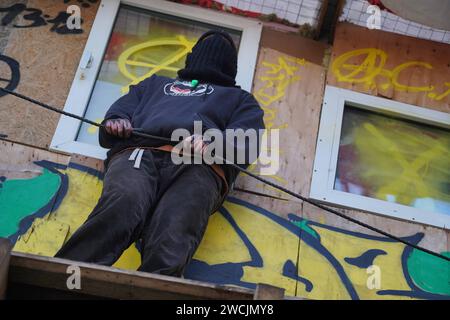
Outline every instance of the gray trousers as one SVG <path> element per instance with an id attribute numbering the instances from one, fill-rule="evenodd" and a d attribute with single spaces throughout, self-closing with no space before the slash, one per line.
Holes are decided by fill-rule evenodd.
<path id="1" fill-rule="evenodd" d="M 135 161 L 129 160 L 133 150 L 127 150 L 113 157 L 105 174 L 103 190 L 100 199 L 84 224 L 80 227 L 57 253 L 56 257 L 111 266 L 131 244 L 137 241 L 141 244 L 140 249 L 142 260 L 140 271 L 176 276 L 181 276 L 196 250 L 204 234 L 210 214 L 221 202 L 222 181 L 207 164 L 188 164 L 174 165 L 168 152 L 147 149 L 142 155 L 138 169 L 134 167 Z"/>

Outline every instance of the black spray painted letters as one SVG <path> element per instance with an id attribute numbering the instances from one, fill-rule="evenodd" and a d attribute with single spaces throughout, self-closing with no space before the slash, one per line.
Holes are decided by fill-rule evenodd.
<path id="1" fill-rule="evenodd" d="M 0 55 L 0 60 L 1 70 L 5 70 L 3 64 L 6 64 L 10 71 L 8 76 L 8 73 L 4 74 L 3 71 L 0 75 L 0 86 L 12 91 L 16 89 L 20 81 L 20 67 L 19 62 L 12 58 L 4 55 Z M 8 93 L 0 91 L 0 98 Z M 3 84 L 6 83 L 6 86 Z"/>
<path id="2" fill-rule="evenodd" d="M 0 8 L 0 14 L 5 13 L 7 14 L 1 19 L 1 23 L 3 26 L 10 25 L 16 17 L 22 16 L 27 23 L 21 24 L 14 24 L 13 27 L 18 28 L 31 28 L 45 26 L 51 23 L 50 31 L 60 34 L 79 34 L 84 31 L 81 29 L 69 29 L 66 24 L 67 20 L 71 15 L 64 11 L 60 12 L 53 18 L 46 14 L 44 14 L 42 10 L 34 8 L 29 8 L 24 4 L 15 4 L 9 7 Z M 90 5 L 81 1 L 82 7 L 89 7 Z M 95 3 L 98 0 L 93 0 L 89 3 Z M 64 0 L 64 4 L 71 1 Z M 81 19 L 81 23 L 83 23 L 83 19 Z"/>

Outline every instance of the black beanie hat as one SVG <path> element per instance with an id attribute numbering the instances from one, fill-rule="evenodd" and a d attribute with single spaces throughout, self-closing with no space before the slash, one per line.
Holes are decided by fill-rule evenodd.
<path id="1" fill-rule="evenodd" d="M 235 86 L 235 79 L 237 72 L 237 51 L 233 41 L 230 35 L 223 31 L 210 30 L 201 36 L 193 48 L 191 53 L 187 55 L 185 68 L 178 71 L 178 76 L 182 79 L 191 80 L 195 79 L 201 81 L 209 82 L 214 84 L 226 86 Z"/>

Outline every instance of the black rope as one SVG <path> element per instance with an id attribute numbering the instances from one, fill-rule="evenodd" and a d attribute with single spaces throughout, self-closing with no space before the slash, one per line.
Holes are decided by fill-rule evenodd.
<path id="1" fill-rule="evenodd" d="M 334 209 L 328 207 L 314 200 L 310 199 L 263 178 L 225 159 L 216 156 L 215 158 L 220 161 L 251 177 L 288 194 L 294 197 L 335 215 L 375 232 L 414 248 L 447 261 L 450 261 L 450 257 L 446 256 L 409 242 L 401 238 L 373 226 L 367 224 L 344 214 Z M 104 129 L 104 125 L 92 121 L 83 117 L 63 111 L 31 98 L 4 88 L 0 88 L 0 90 L 40 106 L 44 108 L 61 114 Z M 140 137 L 160 140 L 168 142 L 176 142 L 169 138 L 151 135 L 143 132 L 133 130 L 132 134 Z"/>
<path id="2" fill-rule="evenodd" d="M 0 90 L 32 103 L 40 106 L 51 111 L 73 118 L 100 128 L 105 128 L 105 126 L 103 125 L 80 116 L 60 110 L 56 108 L 41 102 L 34 99 L 7 89 L 0 87 Z M 170 138 L 166 138 L 158 136 L 156 136 L 141 132 L 142 131 L 133 130 L 133 134 L 145 138 L 149 138 L 158 140 L 162 140 L 170 142 L 174 142 Z"/>
<path id="3" fill-rule="evenodd" d="M 242 193 L 246 193 L 259 196 L 266 197 L 273 199 L 285 201 L 289 201 L 289 199 L 276 196 L 268 194 L 255 191 L 246 189 L 239 188 L 237 187 L 233 187 L 232 191 L 237 191 Z"/>

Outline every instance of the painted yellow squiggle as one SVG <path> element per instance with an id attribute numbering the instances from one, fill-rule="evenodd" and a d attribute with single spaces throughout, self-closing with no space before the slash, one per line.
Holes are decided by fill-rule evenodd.
<path id="1" fill-rule="evenodd" d="M 450 165 L 448 161 L 450 157 L 450 136 L 442 132 L 424 131 L 420 128 L 394 120 L 389 122 L 378 116 L 372 116 L 369 121 L 362 122 L 355 128 L 352 134 L 359 159 L 352 167 L 353 175 L 358 175 L 362 182 L 370 192 L 370 196 L 384 200 L 395 197 L 395 202 L 407 205 L 413 205 L 416 200 L 429 198 L 447 202 L 450 202 L 450 193 L 444 188 L 450 176 Z"/>
<path id="2" fill-rule="evenodd" d="M 177 71 L 177 69 L 171 65 L 183 59 L 190 52 L 195 44 L 195 40 L 189 40 L 182 35 L 178 35 L 172 38 L 163 38 L 151 40 L 131 47 L 121 53 L 117 61 L 119 70 L 125 77 L 131 80 L 130 83 L 122 88 L 122 93 L 127 93 L 130 85 L 134 85 L 160 71 L 164 70 Z M 171 46 L 180 47 L 180 48 L 156 63 L 153 62 L 146 56 L 144 51 L 159 46 Z M 142 67 L 150 69 L 144 74 L 139 76 L 128 69 L 129 66 L 134 67 Z"/>
<path id="3" fill-rule="evenodd" d="M 261 62 L 264 67 L 268 68 L 263 75 L 257 79 L 264 83 L 264 86 L 254 93 L 255 98 L 257 99 L 265 113 L 265 117 L 264 119 L 267 129 L 275 128 L 274 123 L 276 118 L 277 110 L 273 103 L 283 98 L 289 85 L 300 80 L 302 78 L 296 73 L 300 67 L 306 65 L 306 60 L 287 56 L 279 56 L 276 63 L 272 63 L 265 61 Z M 276 128 L 286 128 L 288 124 L 284 123 Z"/>
<path id="4" fill-rule="evenodd" d="M 436 101 L 440 101 L 450 95 L 450 83 L 446 82 L 442 85 L 449 88 L 444 93 L 435 92 L 436 85 L 422 86 L 416 86 L 403 84 L 400 80 L 400 76 L 402 72 L 412 68 L 420 68 L 428 70 L 432 70 L 433 66 L 429 63 L 421 61 L 409 61 L 401 64 L 390 70 L 385 68 L 386 63 L 388 58 L 388 54 L 382 50 L 374 48 L 365 48 L 349 51 L 337 57 L 332 64 L 331 69 L 338 82 L 345 82 L 355 84 L 363 84 L 366 89 L 374 89 L 378 88 L 383 90 L 387 90 L 392 87 L 397 91 L 405 91 L 414 93 L 421 92 L 427 93 L 427 97 Z M 379 78 L 385 79 L 384 83 L 376 84 Z M 362 62 L 355 63 L 362 58 Z"/>
<path id="5" fill-rule="evenodd" d="M 262 66 L 266 68 L 265 72 L 257 79 L 264 84 L 261 88 L 254 93 L 254 95 L 264 111 L 264 120 L 266 128 L 263 139 L 267 138 L 268 132 L 273 129 L 283 129 L 288 127 L 288 123 L 283 123 L 279 125 L 275 125 L 277 118 L 278 109 L 275 103 L 284 97 L 289 86 L 295 82 L 300 81 L 301 77 L 297 73 L 301 67 L 306 65 L 306 61 L 304 59 L 300 59 L 288 56 L 279 56 L 276 62 L 263 61 Z M 287 182 L 285 179 L 276 175 L 269 176 L 270 177 L 279 183 L 286 184 Z M 255 172 L 255 164 L 249 167 L 250 171 Z M 263 185 L 258 184 L 257 187 L 262 188 Z"/>

